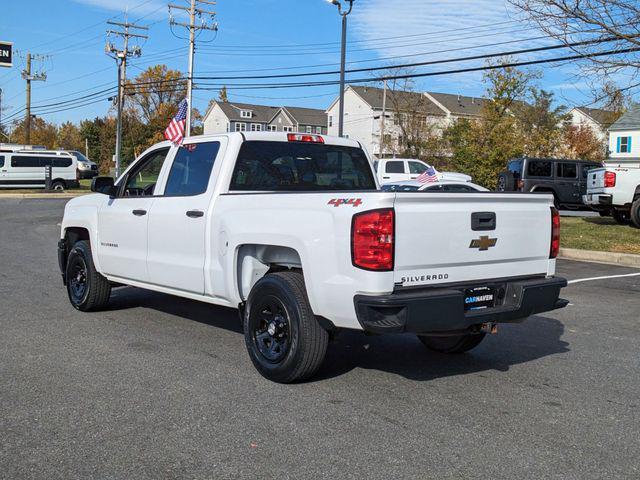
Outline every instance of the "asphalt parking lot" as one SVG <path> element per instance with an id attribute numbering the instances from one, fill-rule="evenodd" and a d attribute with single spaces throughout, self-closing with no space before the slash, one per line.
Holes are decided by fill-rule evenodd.
<path id="1" fill-rule="evenodd" d="M 535 317 L 519 325 L 505 326 L 470 353 L 452 357 L 429 352 L 412 336 L 373 337 L 344 332 L 329 348 L 327 360 L 318 377 L 308 383 L 288 386 L 271 383 L 260 377 L 249 361 L 235 311 L 132 288 L 115 290 L 109 311 L 85 315 L 70 307 L 58 272 L 55 247 L 64 200 L 7 200 L 0 202 L 0 478 L 201 479 L 236 478 L 392 478 L 585 479 L 640 478 L 640 275 L 573 283 L 562 294 L 572 302 L 566 309 Z M 560 260 L 558 273 L 571 280 L 638 273 L 634 269 Z"/>

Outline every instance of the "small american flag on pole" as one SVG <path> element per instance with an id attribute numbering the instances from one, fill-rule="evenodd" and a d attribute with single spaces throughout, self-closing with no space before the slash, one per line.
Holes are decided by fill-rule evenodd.
<path id="1" fill-rule="evenodd" d="M 176 145 L 180 145 L 184 138 L 185 127 L 188 104 L 187 99 L 185 99 L 180 102 L 176 116 L 172 119 L 169 125 L 164 132 L 165 138 Z"/>
<path id="2" fill-rule="evenodd" d="M 422 184 L 437 182 L 438 182 L 437 171 L 431 166 L 429 166 L 426 171 L 425 171 L 416 178 L 416 181 Z"/>

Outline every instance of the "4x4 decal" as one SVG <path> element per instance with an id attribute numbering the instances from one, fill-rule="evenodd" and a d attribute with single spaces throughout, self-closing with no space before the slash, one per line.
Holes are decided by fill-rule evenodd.
<path id="1" fill-rule="evenodd" d="M 328 205 L 333 205 L 334 207 L 338 207 L 342 205 L 352 205 L 353 207 L 357 207 L 361 205 L 363 203 L 361 198 L 349 198 L 345 199 L 331 199 L 328 203 Z"/>

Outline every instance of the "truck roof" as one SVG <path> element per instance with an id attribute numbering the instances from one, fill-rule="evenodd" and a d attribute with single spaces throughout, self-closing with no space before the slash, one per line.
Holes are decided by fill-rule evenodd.
<path id="1" fill-rule="evenodd" d="M 230 138 L 237 137 L 242 137 L 243 141 L 263 141 L 288 142 L 288 135 L 291 133 L 297 135 L 317 137 L 322 137 L 324 144 L 354 147 L 358 148 L 361 147 L 360 143 L 351 139 L 325 135 L 311 134 L 300 132 L 266 132 L 234 132 L 218 134 L 211 134 L 192 136 L 184 139 L 184 143 L 188 143 L 191 141 L 200 141 L 209 139 L 214 140 L 221 137 L 226 137 Z"/>

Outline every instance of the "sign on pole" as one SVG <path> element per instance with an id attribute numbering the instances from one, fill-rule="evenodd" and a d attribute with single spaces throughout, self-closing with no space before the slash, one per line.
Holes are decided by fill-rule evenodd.
<path id="1" fill-rule="evenodd" d="M 12 48 L 13 42 L 4 42 L 0 41 L 0 67 L 13 67 L 12 60 Z"/>

